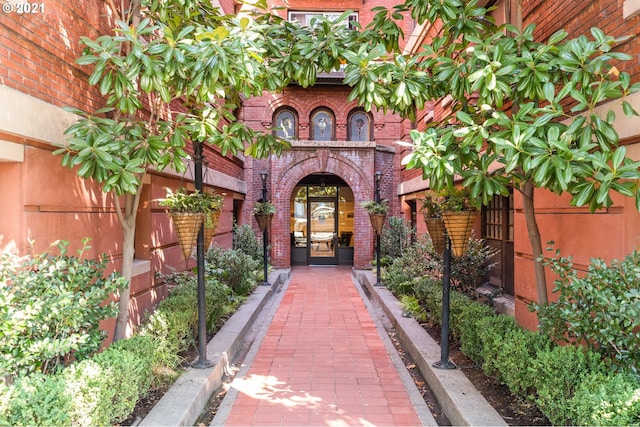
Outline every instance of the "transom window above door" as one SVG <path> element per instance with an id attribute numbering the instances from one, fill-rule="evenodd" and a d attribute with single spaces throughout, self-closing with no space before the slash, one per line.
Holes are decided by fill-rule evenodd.
<path id="1" fill-rule="evenodd" d="M 321 108 L 314 111 L 311 116 L 311 123 L 312 123 L 310 139 L 317 141 L 330 141 L 335 140 L 335 119 L 333 114 L 329 109 Z"/>

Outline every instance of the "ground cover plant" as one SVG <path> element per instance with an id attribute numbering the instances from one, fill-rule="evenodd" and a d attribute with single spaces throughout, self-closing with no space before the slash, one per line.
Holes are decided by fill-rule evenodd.
<path id="1" fill-rule="evenodd" d="M 15 348 L 2 345 L 2 380 L 0 384 L 0 425 L 110 425 L 119 423 L 128 418 L 141 398 L 153 390 L 166 387 L 178 377 L 188 360 L 184 359 L 197 340 L 197 279 L 192 272 L 172 272 L 164 278 L 173 284 L 169 297 L 159 303 L 155 311 L 148 316 L 132 338 L 117 341 L 96 355 L 104 334 L 99 328 L 99 320 L 116 314 L 114 304 L 106 304 L 104 310 L 97 310 L 110 293 L 124 286 L 116 275 L 103 278 L 103 264 L 79 259 L 66 254 L 66 244 L 60 244 L 61 256 L 42 255 L 21 260 L 16 268 L 14 257 L 4 256 L 0 264 L 0 277 L 3 290 L 0 300 L 0 332 Z M 240 251 L 212 248 L 208 257 L 219 264 L 206 266 L 214 274 L 206 274 L 205 292 L 208 334 L 213 334 L 254 288 L 257 284 L 255 273 L 256 262 Z M 94 334 L 84 339 L 83 331 L 72 333 L 68 339 L 62 338 L 63 343 L 70 342 L 69 349 L 55 342 L 54 335 L 35 338 L 35 332 L 19 337 L 12 330 L 21 319 L 37 328 L 54 333 L 52 326 L 80 323 Z M 224 270 L 226 262 L 233 266 L 233 272 Z M 73 288 L 74 299 L 69 297 L 67 290 Z M 57 317 L 42 315 L 57 312 Z M 78 289 L 79 284 L 85 285 L 86 289 Z"/>

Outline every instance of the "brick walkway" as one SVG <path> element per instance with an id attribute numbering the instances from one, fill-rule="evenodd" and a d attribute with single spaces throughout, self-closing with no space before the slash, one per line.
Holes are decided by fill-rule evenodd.
<path id="1" fill-rule="evenodd" d="M 251 425 L 313 426 L 318 425 L 341 426 L 378 426 L 386 425 L 409 426 L 420 425 L 420 419 L 382 341 L 351 276 L 351 268 L 337 267 L 294 267 L 291 280 L 247 375 L 234 380 L 233 385 L 239 393 L 224 424 L 228 426 Z"/>

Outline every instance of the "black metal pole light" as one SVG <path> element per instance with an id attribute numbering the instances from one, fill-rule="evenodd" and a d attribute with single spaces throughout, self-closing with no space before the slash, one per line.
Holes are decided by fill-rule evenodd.
<path id="1" fill-rule="evenodd" d="M 263 276 L 264 274 L 262 285 L 267 286 L 269 285 L 268 281 L 267 272 L 268 268 L 267 263 L 268 253 L 267 255 L 268 237 L 268 226 L 265 226 L 263 232 Z M 268 173 L 265 171 L 261 171 L 260 174 L 262 185 L 262 201 L 265 202 L 267 201 L 267 181 Z"/>
<path id="2" fill-rule="evenodd" d="M 375 286 L 383 286 L 381 279 L 381 265 L 380 261 L 381 255 L 381 237 L 380 233 L 376 233 L 376 268 L 377 280 Z M 375 203 L 381 203 L 380 184 L 382 174 L 379 170 L 374 173 L 375 189 Z"/>
<path id="3" fill-rule="evenodd" d="M 455 369 L 456 365 L 449 360 L 449 328 L 450 306 L 450 283 L 451 261 L 451 241 L 445 228 L 444 236 L 445 250 L 444 248 L 443 261 L 444 267 L 443 271 L 442 294 L 442 316 L 441 339 L 441 360 L 433 363 L 433 367 L 441 369 Z"/>
<path id="4" fill-rule="evenodd" d="M 212 362 L 207 360 L 206 349 L 207 342 L 205 292 L 205 280 L 204 227 L 202 226 L 198 234 L 196 248 L 197 274 L 197 291 L 198 325 L 198 360 L 191 365 L 195 368 L 203 369 L 212 366 Z M 203 175 L 202 171 L 203 147 L 202 142 L 194 142 L 194 182 L 196 190 L 203 192 Z"/>

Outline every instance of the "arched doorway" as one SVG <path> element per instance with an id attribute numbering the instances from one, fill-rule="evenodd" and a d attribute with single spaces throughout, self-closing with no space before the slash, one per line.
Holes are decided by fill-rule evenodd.
<path id="1" fill-rule="evenodd" d="M 353 265 L 354 246 L 354 194 L 346 182 L 336 175 L 323 173 L 309 175 L 301 180 L 294 188 L 291 198 L 291 222 L 290 226 L 291 244 L 291 265 Z"/>

